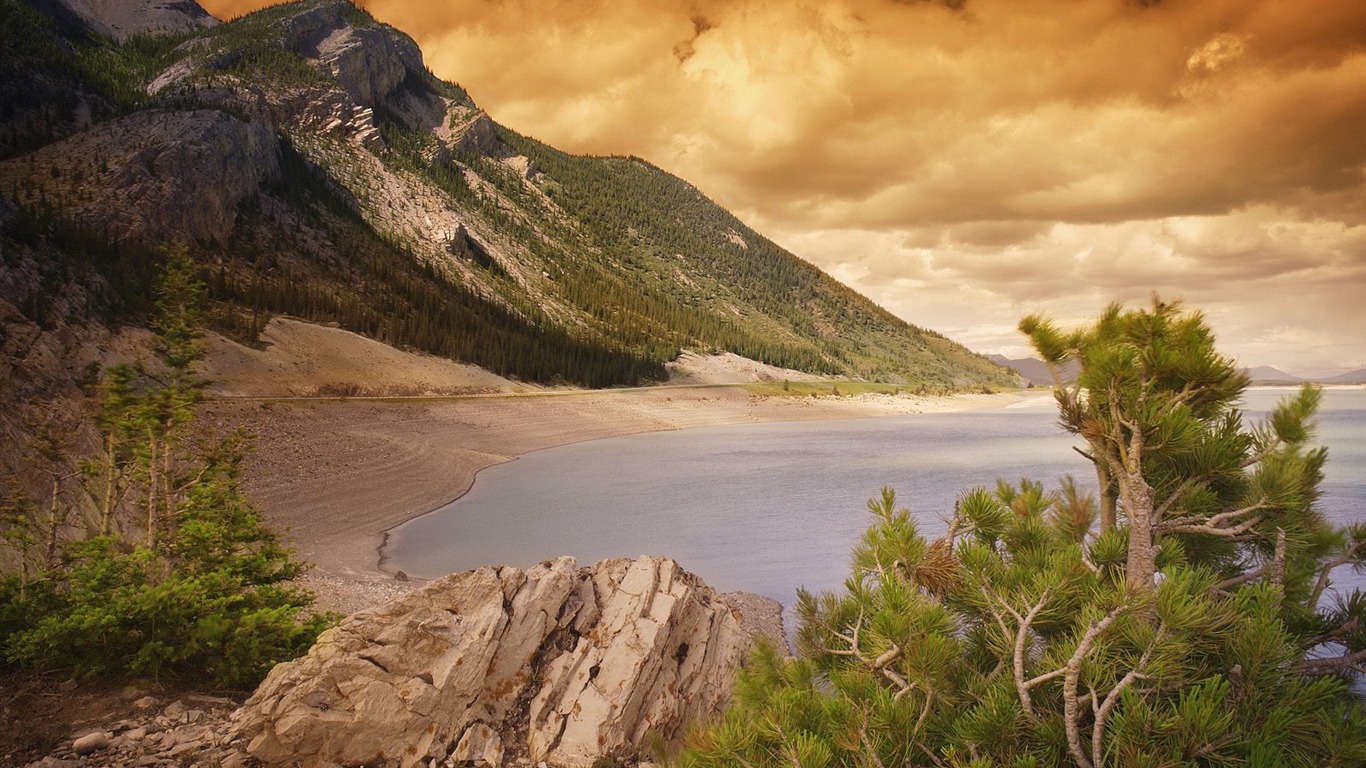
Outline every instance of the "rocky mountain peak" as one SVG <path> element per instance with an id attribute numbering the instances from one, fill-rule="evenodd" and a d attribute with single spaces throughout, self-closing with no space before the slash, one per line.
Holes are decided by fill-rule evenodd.
<path id="1" fill-rule="evenodd" d="M 445 106 L 432 88 L 417 44 L 409 37 L 391 28 L 379 25 L 345 0 L 320 0 L 299 5 L 301 12 L 285 21 L 283 41 L 287 49 L 301 56 L 333 78 L 357 104 L 371 108 L 387 108 L 411 127 L 432 128 L 439 124 Z"/>

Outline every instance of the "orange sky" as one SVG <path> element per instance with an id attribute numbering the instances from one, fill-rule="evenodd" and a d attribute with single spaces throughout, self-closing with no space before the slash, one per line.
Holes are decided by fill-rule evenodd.
<path id="1" fill-rule="evenodd" d="M 1043 310 L 1066 322 L 1091 318 L 1110 300 L 1144 301 L 1155 290 L 1205 310 L 1224 348 L 1248 365 L 1271 364 L 1296 372 L 1366 367 L 1366 0 L 500 0 L 367 0 L 359 5 L 418 40 L 433 72 L 462 85 L 497 121 L 571 152 L 639 155 L 690 181 L 761 231 L 907 319 L 986 352 L 1027 353 L 1013 327 L 1023 314 Z M 204 0 L 211 13 L 226 18 L 266 4 L 257 0 Z"/>

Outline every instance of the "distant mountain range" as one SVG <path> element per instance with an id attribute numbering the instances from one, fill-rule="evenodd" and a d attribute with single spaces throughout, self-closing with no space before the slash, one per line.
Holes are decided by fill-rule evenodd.
<path id="1" fill-rule="evenodd" d="M 1326 384 L 1366 384 L 1366 368 L 1326 378 L 1307 379 L 1289 374 L 1270 366 L 1258 366 L 1253 368 L 1243 369 L 1255 384 L 1292 384 L 1310 381 Z M 1054 380 L 1048 367 L 1043 361 L 1033 358 L 1012 359 L 998 354 L 989 354 L 987 358 L 1020 374 L 1026 381 L 1038 386 L 1053 386 Z M 1070 364 L 1062 368 L 1062 374 L 1065 381 L 1074 377 L 1077 369 L 1075 364 Z"/>
<path id="2" fill-rule="evenodd" d="M 1366 368 L 1362 368 L 1354 371 L 1326 378 L 1320 379 L 1321 383 L 1338 384 L 1366 384 Z"/>
<path id="3" fill-rule="evenodd" d="M 185 242 L 205 267 L 213 328 L 250 343 L 273 313 L 332 323 L 387 343 L 458 359 L 519 380 L 602 386 L 658 381 L 681 349 L 728 353 L 811 373 L 876 379 L 924 388 L 1011 386 L 1013 374 L 930 330 L 909 325 L 751 229 L 691 185 L 635 157 L 574 157 L 499 126 L 459 87 L 430 75 L 416 42 L 344 0 L 312 0 L 270 8 L 221 24 L 189 0 L 0 0 L 6 49 L 0 62 L 0 308 L 35 327 L 50 329 L 95 318 L 134 323 L 145 315 L 162 243 Z"/>

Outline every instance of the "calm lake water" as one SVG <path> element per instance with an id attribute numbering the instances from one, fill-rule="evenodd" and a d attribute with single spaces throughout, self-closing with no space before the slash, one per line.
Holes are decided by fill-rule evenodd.
<path id="1" fill-rule="evenodd" d="M 864 501 L 891 485 L 929 536 L 941 535 L 956 498 L 966 489 L 1029 476 L 1051 487 L 1066 473 L 1092 489 L 1095 482 L 1089 463 L 1072 450 L 1073 440 L 1057 427 L 1053 400 L 1046 397 L 998 410 L 855 420 L 748 425 L 645 434 L 587 442 L 536 452 L 481 472 L 471 491 L 461 499 L 392 530 L 387 552 L 390 566 L 427 579 L 487 564 L 529 565 L 557 555 L 572 555 L 587 564 L 609 556 L 670 555 L 720 591 L 743 590 L 767 595 L 790 607 L 799 585 L 818 591 L 839 588 L 847 575 L 850 554 L 870 519 Z M 1328 389 L 1319 417 L 1318 443 L 1330 448 L 1321 508 L 1336 523 L 1366 520 L 1366 388 Z M 1248 413 L 1260 414 L 1292 390 L 1258 389 L 1248 392 Z M 1349 575 L 1343 581 L 1366 588 L 1366 580 Z"/>

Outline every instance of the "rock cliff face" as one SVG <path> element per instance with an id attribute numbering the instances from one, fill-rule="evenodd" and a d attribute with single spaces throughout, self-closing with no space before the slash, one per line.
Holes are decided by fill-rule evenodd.
<path id="1" fill-rule="evenodd" d="M 95 31 L 120 40 L 126 40 L 137 35 L 171 33 L 181 33 L 214 25 L 218 22 L 193 0 L 59 0 Z"/>
<path id="2" fill-rule="evenodd" d="M 147 110 L 105 122 L 34 152 L 0 172 L 22 195 L 60 204 L 76 224 L 116 241 L 159 242 L 172 234 L 198 242 L 225 241 L 235 228 L 240 206 L 280 176 L 279 145 L 273 126 L 259 118 L 247 119 L 214 109 Z"/>
<path id="3" fill-rule="evenodd" d="M 239 713 L 238 737 L 248 740 L 248 754 L 267 765 L 407 766 L 467 762 L 493 766 L 545 762 L 557 766 L 589 766 L 597 757 L 635 758 L 647 744 L 675 744 L 691 721 L 716 714 L 727 700 L 734 676 L 751 642 L 737 615 L 702 582 L 668 559 L 607 560 L 583 569 L 567 556 L 527 569 L 486 567 L 440 579 L 378 610 L 357 614 L 323 635 L 306 657 L 276 667 Z"/>

